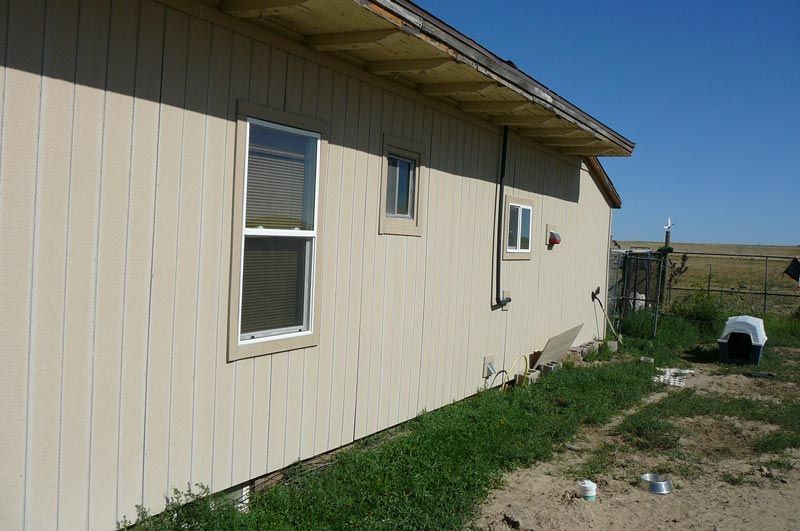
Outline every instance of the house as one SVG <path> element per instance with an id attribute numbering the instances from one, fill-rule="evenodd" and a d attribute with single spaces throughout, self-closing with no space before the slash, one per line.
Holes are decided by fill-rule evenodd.
<path id="1" fill-rule="evenodd" d="M 630 155 L 634 144 L 505 61 L 406 0 L 2 0 L 0 91 L 0 336 L 4 366 L 0 374 L 0 529 L 109 529 L 139 503 L 158 511 L 170 489 L 200 482 L 217 491 L 248 484 L 253 479 L 471 395 L 484 386 L 484 357 L 493 356 L 498 369 L 543 346 L 549 338 L 582 323 L 577 343 L 605 333 L 589 294 L 598 285 L 605 293 L 611 212 L 621 200 L 596 157 Z"/>

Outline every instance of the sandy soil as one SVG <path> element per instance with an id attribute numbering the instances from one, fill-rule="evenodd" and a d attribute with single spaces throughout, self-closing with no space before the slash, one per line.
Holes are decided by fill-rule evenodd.
<path id="1" fill-rule="evenodd" d="M 518 529 L 721 529 L 800 530 L 800 452 L 793 451 L 777 456 L 754 456 L 746 450 L 748 440 L 773 430 L 774 426 L 728 418 L 695 417 L 674 420 L 689 433 L 681 439 L 681 447 L 694 454 L 691 467 L 683 474 L 671 474 L 675 488 L 672 494 L 659 496 L 641 490 L 635 484 L 639 474 L 652 471 L 669 457 L 627 450 L 612 456 L 612 463 L 600 477 L 594 479 L 598 484 L 598 498 L 593 504 L 577 497 L 577 480 L 572 469 L 586 461 L 593 450 L 603 443 L 619 444 L 622 440 L 610 433 L 619 419 L 601 429 L 588 431 L 549 462 L 508 474 L 504 486 L 491 493 L 474 524 L 481 528 L 495 530 Z M 696 375 L 687 379 L 687 386 L 705 391 L 772 400 L 782 396 L 797 396 L 798 386 L 737 375 L 713 376 L 711 367 L 696 364 Z M 769 460 L 776 457 L 793 465 L 790 470 L 769 468 Z M 722 479 L 726 476 L 742 478 L 742 484 L 732 485 Z M 648 403 L 663 398 L 667 393 L 660 393 L 649 397 Z"/>

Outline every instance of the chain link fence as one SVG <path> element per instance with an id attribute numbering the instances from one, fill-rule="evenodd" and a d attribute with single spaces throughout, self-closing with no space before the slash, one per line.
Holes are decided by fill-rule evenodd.
<path id="1" fill-rule="evenodd" d="M 717 254 L 692 252 L 671 254 L 668 259 L 673 270 L 683 269 L 673 277 L 667 287 L 667 299 L 668 303 L 685 294 L 705 293 L 708 297 L 716 299 L 722 308 L 749 314 L 763 316 L 769 314 L 792 314 L 800 307 L 800 288 L 783 273 L 794 257 L 786 256 L 768 256 Z"/>
<path id="2" fill-rule="evenodd" d="M 784 256 L 743 255 L 692 252 L 664 254 L 652 251 L 611 249 L 609 261 L 609 289 L 608 300 L 609 312 L 617 327 L 631 312 L 648 309 L 653 315 L 653 334 L 655 335 L 659 314 L 669 313 L 672 306 L 689 297 L 706 297 L 728 314 L 771 315 L 787 315 L 800 313 L 800 288 L 783 273 L 794 257 Z"/>

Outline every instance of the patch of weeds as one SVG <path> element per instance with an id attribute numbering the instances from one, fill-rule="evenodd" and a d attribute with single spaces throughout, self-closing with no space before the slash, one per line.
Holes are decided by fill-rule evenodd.
<path id="1" fill-rule="evenodd" d="M 137 517 L 134 523 L 125 518 L 116 525 L 121 530 L 152 531 L 190 529 L 206 529 L 210 530 L 235 529 L 243 529 L 244 513 L 239 511 L 234 501 L 223 493 L 211 494 L 208 488 L 201 484 L 197 484 L 194 489 L 189 484 L 185 492 L 174 488 L 172 496 L 167 496 L 165 509 L 161 513 L 151 516 L 146 508 L 137 505 Z"/>
<path id="2" fill-rule="evenodd" d="M 701 338 L 701 334 L 696 325 L 690 321 L 679 316 L 671 315 L 661 315 L 659 319 L 656 339 L 661 343 L 667 346 L 685 348 L 698 342 Z"/>
<path id="3" fill-rule="evenodd" d="M 721 474 L 720 479 L 726 483 L 733 486 L 752 485 L 758 484 L 749 474 L 745 473 L 739 473 L 725 472 Z"/>
<path id="4" fill-rule="evenodd" d="M 781 458 L 773 458 L 766 461 L 759 463 L 759 465 L 767 467 L 769 469 L 781 470 L 788 471 L 794 469 L 795 467 L 793 463 L 787 459 Z"/>
<path id="5" fill-rule="evenodd" d="M 725 310 L 722 309 L 715 298 L 710 297 L 706 294 L 702 293 L 695 293 L 680 298 L 671 304 L 670 310 L 674 315 L 694 324 L 699 334 L 705 337 L 712 337 L 720 331 L 725 322 L 727 316 Z"/>
<path id="6" fill-rule="evenodd" d="M 660 401 L 649 405 L 623 421 L 618 428 L 619 433 L 637 447 L 645 450 L 676 448 L 680 433 L 677 428 L 667 420 L 671 418 L 707 416 L 712 417 L 734 417 L 744 420 L 779 426 L 781 428 L 760 437 L 753 443 L 752 450 L 758 453 L 778 453 L 788 448 L 800 448 L 800 402 L 776 403 L 709 393 L 700 394 L 692 390 L 683 390 L 672 393 Z"/>
<path id="7" fill-rule="evenodd" d="M 647 339 L 633 338 L 625 338 L 624 353 L 632 357 L 637 361 L 641 355 L 654 358 L 655 366 L 660 367 L 686 367 L 690 365 L 681 356 L 683 349 L 680 347 L 670 347 L 659 342 Z"/>
<path id="8" fill-rule="evenodd" d="M 623 446 L 611 443 L 605 442 L 596 447 L 586 461 L 579 465 L 568 470 L 568 474 L 575 478 L 581 478 L 596 479 L 606 472 L 614 465 L 618 458 L 626 450 Z"/>
<path id="9" fill-rule="evenodd" d="M 723 364 L 719 363 L 712 373 L 714 375 L 747 374 L 753 372 L 765 372 L 774 374 L 774 380 L 800 383 L 800 355 L 795 361 L 775 347 L 767 345 L 764 350 L 760 362 L 758 366 L 751 365 Z"/>
<path id="10" fill-rule="evenodd" d="M 647 339 L 658 345 L 671 348 L 678 347 L 687 347 L 697 342 L 700 337 L 699 329 L 691 322 L 678 316 L 665 314 L 658 317 L 656 338 L 653 338 L 653 328 L 654 314 L 648 310 L 641 310 L 627 315 L 621 325 L 621 331 L 626 338 Z"/>
<path id="11" fill-rule="evenodd" d="M 670 459 L 659 464 L 655 467 L 654 471 L 659 474 L 669 474 L 688 479 L 697 477 L 703 473 L 702 467 L 698 464 L 702 457 L 693 454 L 689 454 L 682 452 L 670 452 Z M 677 457 L 678 454 L 682 457 Z"/>
<path id="12" fill-rule="evenodd" d="M 589 362 L 602 361 L 606 362 L 611 360 L 615 355 L 616 353 L 611 350 L 608 346 L 604 341 L 597 350 L 587 355 L 584 359 L 584 361 Z"/>
<path id="13" fill-rule="evenodd" d="M 774 346 L 800 347 L 800 319 L 790 315 L 767 315 L 764 319 L 765 330 L 767 331 L 768 338 L 768 343 Z"/>
<path id="14" fill-rule="evenodd" d="M 639 338 L 651 338 L 653 327 L 653 314 L 648 310 L 641 310 L 626 314 L 620 326 L 620 330 L 624 337 Z"/>
<path id="15" fill-rule="evenodd" d="M 639 449 L 649 451 L 657 450 L 662 451 L 677 448 L 680 437 L 680 430 L 673 424 L 652 413 L 652 409 L 646 408 L 622 420 L 615 433 L 622 435 L 626 442 Z"/>
<path id="16" fill-rule="evenodd" d="M 761 453 L 779 453 L 789 448 L 800 448 L 800 433 L 782 430 L 762 436 L 754 443 L 754 449 Z"/>

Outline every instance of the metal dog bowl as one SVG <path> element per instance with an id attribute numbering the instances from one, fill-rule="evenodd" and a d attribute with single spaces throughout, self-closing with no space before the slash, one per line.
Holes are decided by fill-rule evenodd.
<path id="1" fill-rule="evenodd" d="M 645 473 L 640 476 L 639 487 L 654 494 L 668 494 L 672 492 L 672 483 L 669 475 L 665 475 L 652 473 Z"/>

